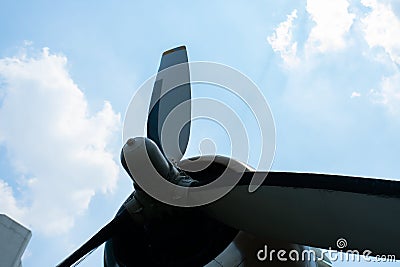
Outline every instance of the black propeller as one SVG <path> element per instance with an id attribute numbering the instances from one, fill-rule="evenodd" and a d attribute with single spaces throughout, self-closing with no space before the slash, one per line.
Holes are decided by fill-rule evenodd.
<path id="1" fill-rule="evenodd" d="M 91 238 L 61 263 L 56 266 L 59 267 L 67 267 L 72 266 L 80 260 L 86 255 L 101 245 L 112 237 L 116 233 L 121 230 L 121 226 L 129 220 L 130 220 L 130 216 L 126 209 L 121 212 L 112 220 L 100 230 Z"/>
<path id="2" fill-rule="evenodd" d="M 151 154 L 151 160 L 158 172 L 165 178 L 179 176 L 179 172 L 176 167 L 176 163 L 180 161 L 186 149 L 189 140 L 191 111 L 191 93 L 188 60 L 185 46 L 181 46 L 164 52 L 154 86 L 149 110 L 147 126 L 147 134 L 149 139 L 141 138 L 130 139 L 121 152 L 121 163 L 134 182 L 136 191 L 130 195 L 118 212 L 115 218 L 83 245 L 61 263 L 57 267 L 64 267 L 73 265 L 90 252 L 106 241 L 104 264 L 109 267 L 130 266 L 203 266 L 219 254 L 233 239 L 238 231 L 205 215 L 201 210 L 173 207 L 160 202 L 147 195 L 135 182 L 136 169 L 144 153 L 133 153 L 134 159 L 129 159 L 132 154 L 129 150 L 136 143 L 140 149 L 145 149 L 147 153 Z M 187 176 L 179 180 L 179 184 L 186 186 L 193 186 L 206 178 L 204 177 L 196 181 Z M 180 110 L 174 113 L 173 109 Z"/>
<path id="3" fill-rule="evenodd" d="M 142 159 L 143 153 L 138 153 L 139 149 L 146 150 L 158 174 L 170 182 L 188 187 L 201 185 L 215 180 L 226 170 L 229 159 L 219 156 L 206 168 L 200 171 L 182 173 L 177 166 L 187 169 L 198 169 L 187 167 L 202 161 L 181 160 L 188 144 L 190 132 L 191 104 L 190 79 L 186 48 L 183 46 L 164 52 L 154 86 L 148 115 L 147 128 L 148 138 L 137 138 L 128 140 L 121 153 L 121 163 L 134 181 L 136 190 L 123 205 L 115 218 L 80 248 L 58 266 L 70 266 L 99 245 L 106 242 L 105 253 L 105 267 L 128 266 L 203 266 L 221 252 L 232 240 L 240 229 L 261 237 L 275 239 L 293 243 L 335 249 L 337 239 L 346 238 L 350 249 L 371 250 L 371 255 L 382 254 L 390 254 L 400 258 L 400 249 L 398 243 L 400 233 L 400 183 L 395 181 L 320 174 L 279 172 L 256 173 L 269 176 L 254 193 L 248 193 L 248 186 L 255 172 L 246 169 L 238 183 L 226 196 L 210 204 L 196 208 L 184 208 L 167 205 L 151 197 L 141 189 L 135 181 L 140 175 L 140 170 L 145 163 Z M 152 181 L 152 175 L 144 177 Z"/>

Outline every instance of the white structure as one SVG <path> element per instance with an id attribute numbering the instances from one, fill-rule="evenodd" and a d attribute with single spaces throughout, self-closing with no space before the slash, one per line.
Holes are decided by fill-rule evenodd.
<path id="1" fill-rule="evenodd" d="M 4 214 L 0 214 L 0 267 L 21 267 L 21 258 L 26 247 L 32 235 L 30 230 L 13 220 Z"/>

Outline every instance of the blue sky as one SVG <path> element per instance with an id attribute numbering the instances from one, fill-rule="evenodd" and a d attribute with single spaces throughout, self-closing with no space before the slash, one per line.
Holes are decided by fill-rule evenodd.
<path id="1" fill-rule="evenodd" d="M 161 52 L 185 43 L 192 61 L 214 61 L 234 67 L 250 77 L 260 88 L 270 105 L 276 123 L 276 152 L 272 170 L 307 171 L 399 179 L 398 159 L 400 126 L 400 2 L 386 0 L 338 1 L 254 1 L 250 4 L 243 2 L 215 2 L 186 4 L 176 1 L 162 3 L 86 1 L 66 1 L 62 3 L 51 1 L 5 1 L 0 4 L 0 212 L 7 213 L 33 230 L 33 236 L 23 259 L 24 266 L 50 266 L 56 264 L 109 220 L 132 189 L 130 181 L 120 167 L 118 157 L 122 142 L 122 128 L 125 111 L 135 90 L 157 70 Z M 102 251 L 98 250 L 81 266 L 99 266 L 102 260 Z M 361 266 L 361 264 L 336 262 L 334 266 Z M 371 263 L 362 266 L 383 266 Z"/>

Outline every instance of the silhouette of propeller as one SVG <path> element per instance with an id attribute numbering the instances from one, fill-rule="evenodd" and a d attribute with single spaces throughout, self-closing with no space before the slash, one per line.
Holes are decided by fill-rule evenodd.
<path id="1" fill-rule="evenodd" d="M 121 153 L 121 163 L 133 180 L 137 190 L 130 196 L 121 208 L 114 219 L 58 266 L 71 266 L 85 255 L 106 241 L 105 265 L 111 267 L 122 261 L 124 265 L 130 266 L 141 259 L 149 266 L 201 266 L 220 253 L 240 230 L 252 233 L 260 237 L 275 239 L 298 244 L 337 249 L 336 239 L 345 238 L 348 242 L 347 249 L 370 250 L 372 255 L 380 254 L 393 255 L 400 259 L 400 226 L 400 183 L 395 181 L 356 177 L 320 174 L 280 172 L 258 173 L 269 176 L 255 192 L 249 194 L 248 186 L 255 172 L 248 169 L 243 173 L 239 182 L 228 194 L 213 203 L 197 208 L 184 208 L 172 207 L 157 201 L 145 193 L 135 182 L 135 178 L 138 174 L 134 167 L 141 164 L 140 152 L 133 159 L 130 152 L 136 149 L 146 149 L 158 173 L 167 180 L 179 176 L 179 164 L 191 164 L 190 161 L 181 161 L 189 142 L 191 111 L 191 95 L 188 59 L 185 46 L 181 46 L 163 53 L 153 90 L 149 109 L 147 125 L 147 138 L 129 139 Z M 209 167 L 195 172 L 186 171 L 183 186 L 197 186 L 216 179 L 226 168 L 223 157 L 218 157 Z M 156 244 L 169 247 L 164 254 L 151 255 L 147 254 L 150 247 Z M 163 262 L 155 262 L 157 257 L 163 258 Z M 180 113 L 174 112 L 179 105 Z M 169 237 L 169 232 L 173 233 L 174 237 Z"/>
<path id="2" fill-rule="evenodd" d="M 125 152 L 131 148 L 145 149 L 147 153 L 151 154 L 151 159 L 158 172 L 164 176 L 172 173 L 177 176 L 179 172 L 176 168 L 176 163 L 180 161 L 187 148 L 190 133 L 191 105 L 191 94 L 189 68 L 186 47 L 180 46 L 163 53 L 158 73 L 154 85 L 149 109 L 147 125 L 147 138 L 137 138 L 128 140 L 121 152 L 121 163 L 134 182 L 136 191 L 130 195 L 113 220 L 112 220 L 84 244 L 57 266 L 62 267 L 70 266 L 81 260 L 86 255 L 108 240 L 106 244 L 105 261 L 105 266 L 118 266 L 117 262 L 122 260 L 125 266 L 129 266 L 132 259 L 132 250 L 127 249 L 127 245 L 136 253 L 134 258 L 135 266 L 143 264 L 147 266 L 195 266 L 199 264 L 205 264 L 223 250 L 237 234 L 236 230 L 199 213 L 186 209 L 172 208 L 162 203 L 156 201 L 143 192 L 135 181 L 135 167 L 142 158 L 144 152 L 134 154 L 137 158 L 125 160 L 133 153 Z M 173 240 L 168 240 L 169 245 L 174 242 L 172 249 L 176 247 L 180 250 L 169 250 L 164 247 L 159 257 L 166 257 L 173 254 L 175 258 L 158 263 L 154 259 L 155 249 L 151 255 L 140 261 L 140 257 L 147 253 L 145 247 L 156 246 L 158 242 L 153 240 L 150 245 L 148 236 L 144 237 L 144 232 L 159 232 L 158 238 L 167 233 L 175 228 Z M 185 186 L 189 186 L 195 182 L 189 177 L 179 180 Z M 196 228 L 196 232 L 189 235 L 184 233 Z M 159 214 L 172 212 L 174 216 L 164 216 Z M 196 250 L 189 250 L 182 254 L 188 247 Z M 173 112 L 178 107 L 179 113 Z M 161 215 L 163 222 L 158 221 Z M 185 234 L 180 236 L 179 231 Z M 159 228 L 166 230 L 160 232 Z M 146 212 L 142 212 L 145 208 Z"/>

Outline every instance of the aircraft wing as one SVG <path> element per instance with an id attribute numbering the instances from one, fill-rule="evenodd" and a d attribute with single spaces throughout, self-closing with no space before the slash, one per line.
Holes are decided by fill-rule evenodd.
<path id="1" fill-rule="evenodd" d="M 371 251 L 371 255 L 395 255 L 396 259 L 400 258 L 400 195 L 400 182 L 396 181 L 343 176 L 305 173 L 270 172 L 263 185 L 253 193 L 248 193 L 248 185 L 252 176 L 253 172 L 246 172 L 233 190 L 220 199 L 204 207 L 206 213 L 230 226 L 262 237 L 286 241 L 286 242 L 345 251 L 356 248 L 361 254 L 365 250 Z M 193 178 L 202 173 L 192 173 Z"/>

